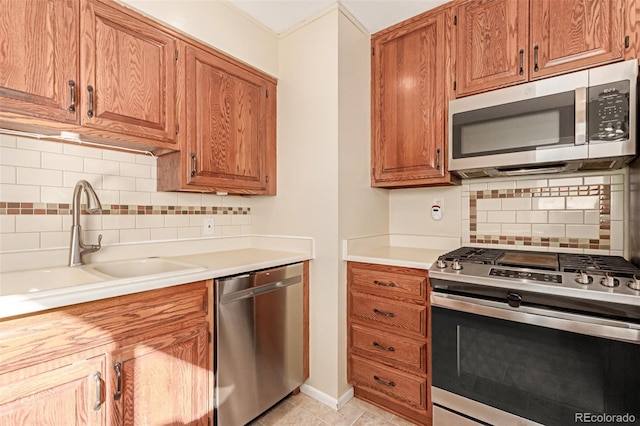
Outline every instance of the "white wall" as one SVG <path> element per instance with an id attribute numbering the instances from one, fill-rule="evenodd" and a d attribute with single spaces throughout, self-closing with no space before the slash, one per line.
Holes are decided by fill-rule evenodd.
<path id="1" fill-rule="evenodd" d="M 280 79 L 278 89 L 278 193 L 276 197 L 255 199 L 252 205 L 252 228 L 255 233 L 314 236 L 316 244 L 316 258 L 310 266 L 310 362 L 311 376 L 307 384 L 334 399 L 340 398 L 349 388 L 346 379 L 346 292 L 344 264 L 340 255 L 341 239 L 345 237 L 387 233 L 388 194 L 369 187 L 369 37 L 350 21 L 338 6 L 333 6 L 305 25 L 283 36 L 280 42 Z"/>
<path id="2" fill-rule="evenodd" d="M 274 76 L 278 76 L 278 36 L 274 33 L 225 1 L 217 0 L 119 0 L 122 2 L 195 38 L 248 64 Z"/>

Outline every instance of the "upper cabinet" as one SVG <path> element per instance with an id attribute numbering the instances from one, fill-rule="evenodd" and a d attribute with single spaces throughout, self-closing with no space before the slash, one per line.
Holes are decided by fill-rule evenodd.
<path id="1" fill-rule="evenodd" d="M 176 92 L 176 66 L 177 40 L 156 25 L 138 20 L 130 15 L 95 0 L 83 0 L 81 24 L 81 78 L 79 86 L 82 125 L 173 143 L 176 138 L 175 100 Z"/>
<path id="2" fill-rule="evenodd" d="M 34 117 L 50 118 L 68 123 L 77 123 L 79 115 L 76 103 L 79 84 L 79 2 L 58 0 L 28 1 L 0 0 L 0 38 L 1 42 L 0 61 L 0 112 L 12 112 Z"/>
<path id="3" fill-rule="evenodd" d="M 446 136 L 449 72 L 449 48 L 450 14 L 449 9 L 437 9 L 380 32 L 372 36 L 372 186 L 389 188 L 448 184 L 457 182 L 448 172 L 446 166 L 447 151 Z"/>
<path id="4" fill-rule="evenodd" d="M 142 149 L 156 151 L 176 149 L 176 39 L 160 25 L 113 2 L 102 2 L 95 0 L 53 0 L 29 1 L 0 0 L 0 38 L 3 42 L 0 57 L 0 125 L 4 127 L 55 134 L 63 130 L 82 134 L 84 138 L 114 145 L 127 146 L 138 144 Z"/>
<path id="5" fill-rule="evenodd" d="M 223 192 L 231 194 L 270 195 L 276 194 L 276 81 L 271 77 L 214 51 L 185 43 L 180 50 L 184 57 L 184 66 L 179 67 L 185 72 L 182 82 L 185 95 L 184 120 L 186 126 L 181 143 L 181 152 L 160 157 L 158 161 L 159 190 L 186 190 Z"/>
<path id="6" fill-rule="evenodd" d="M 454 20 L 455 25 L 456 55 L 455 90 L 458 97 L 545 77 L 622 60 L 624 55 L 625 38 L 623 29 L 624 21 L 624 0 L 464 0 L 456 4 Z"/>

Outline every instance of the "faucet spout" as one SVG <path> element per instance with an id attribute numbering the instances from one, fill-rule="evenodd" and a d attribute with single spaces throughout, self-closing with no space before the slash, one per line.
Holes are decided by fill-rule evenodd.
<path id="1" fill-rule="evenodd" d="M 86 195 L 87 201 L 87 211 L 90 213 L 98 213 L 102 211 L 102 207 L 97 195 L 90 184 L 85 180 L 79 180 L 74 188 L 72 208 L 72 217 L 73 221 L 71 231 L 69 262 L 70 267 L 81 265 L 84 263 L 83 259 L 85 254 L 91 253 L 99 250 L 101 247 L 102 234 L 98 236 L 98 245 L 85 244 L 83 241 L 82 230 L 80 223 L 80 204 L 83 191 Z"/>

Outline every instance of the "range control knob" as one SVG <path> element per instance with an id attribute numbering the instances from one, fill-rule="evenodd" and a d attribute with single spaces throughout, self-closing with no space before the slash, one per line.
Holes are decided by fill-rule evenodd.
<path id="1" fill-rule="evenodd" d="M 447 267 L 447 264 L 441 256 L 440 258 L 438 258 L 436 265 L 438 268 L 443 269 Z"/>
<path id="2" fill-rule="evenodd" d="M 615 287 L 619 285 L 619 281 L 612 276 L 611 273 L 607 272 L 600 282 L 602 286 L 609 287 Z"/>
<path id="3" fill-rule="evenodd" d="M 452 264 L 451 267 L 454 270 L 462 270 L 463 268 L 463 267 L 460 263 L 459 259 L 454 259 Z"/>
<path id="4" fill-rule="evenodd" d="M 640 291 L 640 276 L 636 275 L 635 274 L 632 278 L 632 280 L 627 283 L 628 287 L 634 290 L 636 290 Z"/>
<path id="5" fill-rule="evenodd" d="M 576 275 L 575 281 L 580 284 L 591 284 L 593 280 L 593 278 L 588 275 L 585 271 L 580 271 L 577 276 Z"/>

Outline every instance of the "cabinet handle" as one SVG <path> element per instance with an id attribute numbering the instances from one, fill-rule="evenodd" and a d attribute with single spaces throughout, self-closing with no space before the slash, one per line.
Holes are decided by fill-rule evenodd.
<path id="1" fill-rule="evenodd" d="M 375 381 L 385 386 L 391 387 L 395 387 L 396 385 L 393 381 L 389 381 L 389 382 L 383 380 L 378 377 L 379 376 L 374 375 L 373 377 Z"/>
<path id="2" fill-rule="evenodd" d="M 391 352 L 395 352 L 395 348 L 393 347 L 387 347 L 382 345 L 377 342 L 374 341 L 373 344 L 374 347 L 381 350 Z"/>
<path id="3" fill-rule="evenodd" d="M 381 311 L 375 308 L 374 307 L 373 311 L 375 314 L 386 317 L 392 318 L 396 316 L 395 313 L 391 312 L 387 312 Z"/>
<path id="4" fill-rule="evenodd" d="M 440 158 L 441 150 L 439 147 L 436 151 L 436 169 L 439 170 L 440 170 Z"/>
<path id="5" fill-rule="evenodd" d="M 76 95 L 76 85 L 74 81 L 73 80 L 69 80 L 68 85 L 69 83 L 71 102 L 68 111 L 71 113 L 75 113 Z"/>
<path id="6" fill-rule="evenodd" d="M 94 107 L 94 89 L 90 84 L 87 88 L 89 95 L 89 108 L 87 112 L 87 116 L 90 118 L 93 117 L 94 113 L 93 111 Z"/>
<path id="7" fill-rule="evenodd" d="M 197 160 L 196 155 L 195 153 L 191 153 L 192 165 L 191 177 L 195 177 L 196 175 Z"/>
<path id="8" fill-rule="evenodd" d="M 393 282 L 388 282 L 388 283 L 376 280 L 375 280 L 372 282 L 376 285 L 384 287 L 396 287 L 396 284 Z"/>
<path id="9" fill-rule="evenodd" d="M 99 411 L 101 407 L 102 403 L 102 385 L 101 374 L 100 372 L 96 372 L 93 377 L 95 381 L 96 387 L 96 395 L 95 402 L 93 408 L 95 411 Z"/>
<path id="10" fill-rule="evenodd" d="M 120 364 L 119 362 L 114 365 L 114 369 L 116 373 L 117 379 L 117 387 L 116 391 L 114 395 L 114 400 L 120 400 L 121 396 L 122 386 L 122 379 L 121 366 L 121 362 Z"/>
<path id="11" fill-rule="evenodd" d="M 535 45 L 534 48 L 534 72 L 538 72 L 539 71 L 538 60 L 538 55 L 539 49 L 538 45 Z"/>
<path id="12" fill-rule="evenodd" d="M 523 75 L 524 73 L 524 49 L 521 49 L 519 52 L 519 75 Z"/>

